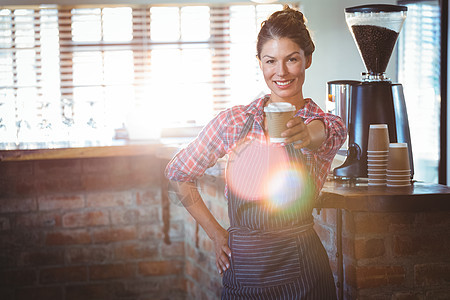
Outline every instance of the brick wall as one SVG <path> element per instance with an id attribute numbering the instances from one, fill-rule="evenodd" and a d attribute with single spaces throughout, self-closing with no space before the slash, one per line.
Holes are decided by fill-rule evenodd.
<path id="1" fill-rule="evenodd" d="M 434 299 L 450 299 L 450 212 L 359 212 L 343 210 L 342 215 L 343 230 L 342 241 L 344 276 L 344 299 Z M 333 270 L 337 280 L 336 255 L 336 209 L 322 209 L 320 215 L 316 214 L 316 228 L 328 252 Z"/>
<path id="2" fill-rule="evenodd" d="M 169 245 L 164 242 L 164 223 L 161 202 L 161 181 L 159 160 L 152 156 L 48 160 L 0 163 L 0 299 L 66 299 L 185 299 L 186 289 L 185 270 L 184 222 L 186 215 L 184 210 L 173 208 L 170 213 Z"/>
<path id="3" fill-rule="evenodd" d="M 205 233 L 195 222 L 177 200 L 164 194 L 167 183 L 160 174 L 165 164 L 151 155 L 146 156 L 14 162 L 0 162 L 0 299 L 53 299 L 58 300 L 83 299 L 134 300 L 153 299 L 219 299 L 221 290 L 221 278 L 215 267 L 213 245 Z M 359 212 L 342 210 L 342 236 L 344 299 L 450 299 L 450 212 Z M 337 209 L 327 208 L 314 213 L 316 229 L 328 253 L 336 283 L 338 279 L 337 240 Z M 227 204 L 223 194 L 224 183 L 220 178 L 206 174 L 199 182 L 201 193 L 208 207 L 224 227 L 228 227 Z"/>

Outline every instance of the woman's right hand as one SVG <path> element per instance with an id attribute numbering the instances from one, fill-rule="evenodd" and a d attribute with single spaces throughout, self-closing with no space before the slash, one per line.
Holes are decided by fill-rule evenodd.
<path id="1" fill-rule="evenodd" d="M 228 236 L 229 232 L 221 227 L 212 239 L 214 244 L 216 259 L 216 266 L 218 270 L 219 274 L 223 274 L 230 266 L 231 250 L 228 244 Z"/>

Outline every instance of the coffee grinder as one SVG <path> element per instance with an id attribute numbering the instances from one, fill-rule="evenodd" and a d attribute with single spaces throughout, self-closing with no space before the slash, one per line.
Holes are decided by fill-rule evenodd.
<path id="1" fill-rule="evenodd" d="M 345 82 L 351 85 L 351 96 L 350 94 L 347 114 L 348 146 L 346 159 L 343 164 L 333 170 L 334 176 L 342 179 L 367 178 L 367 147 L 369 128 L 370 124 L 388 124 L 390 143 L 399 142 L 408 144 L 412 175 L 413 169 L 412 152 L 409 125 L 402 85 L 398 83 L 392 83 L 390 79 L 385 77 L 385 71 L 404 21 L 406 17 L 407 7 L 394 5 L 363 5 L 345 9 L 346 22 L 350 30 L 366 68 L 366 72 L 362 73 L 362 81 Z M 334 84 L 340 83 L 334 80 Z"/>

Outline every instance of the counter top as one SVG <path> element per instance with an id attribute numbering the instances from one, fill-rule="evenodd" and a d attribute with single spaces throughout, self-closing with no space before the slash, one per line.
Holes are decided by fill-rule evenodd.
<path id="1" fill-rule="evenodd" d="M 326 182 L 319 197 L 320 208 L 343 208 L 352 211 L 437 211 L 450 210 L 450 187 L 443 185 L 419 182 L 415 182 L 409 187 L 376 187 L 368 186 L 367 182 L 357 183 L 351 183 L 331 180 Z"/>

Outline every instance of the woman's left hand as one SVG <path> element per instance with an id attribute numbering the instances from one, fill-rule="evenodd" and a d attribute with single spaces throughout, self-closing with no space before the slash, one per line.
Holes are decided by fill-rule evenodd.
<path id="1" fill-rule="evenodd" d="M 286 138 L 285 144 L 294 143 L 294 148 L 298 149 L 306 147 L 310 145 L 311 141 L 311 136 L 307 126 L 300 117 L 295 117 L 288 121 L 287 125 L 288 129 L 283 132 L 282 136 Z"/>

